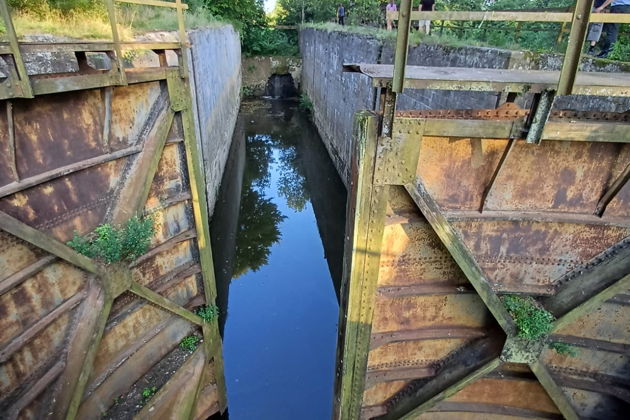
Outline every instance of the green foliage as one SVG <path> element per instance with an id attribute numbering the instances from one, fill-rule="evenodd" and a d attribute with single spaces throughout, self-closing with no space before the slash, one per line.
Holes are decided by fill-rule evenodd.
<path id="1" fill-rule="evenodd" d="M 335 20 L 337 12 L 337 8 L 340 1 L 338 0 L 278 0 L 275 12 L 278 22 L 282 24 L 293 25 L 305 22 L 325 22 Z M 348 2 L 342 2 L 346 7 L 348 9 Z M 304 22 L 302 19 L 302 12 L 304 12 Z M 348 11 L 349 16 L 352 14 Z"/>
<path id="2" fill-rule="evenodd" d="M 524 297 L 512 295 L 508 295 L 503 297 L 504 304 L 509 313 L 511 314 L 518 329 L 518 336 L 530 340 L 536 340 L 546 335 L 551 331 L 552 325 L 555 319 L 553 315 L 544 309 L 538 306 L 532 297 Z"/>
<path id="3" fill-rule="evenodd" d="M 285 31 L 262 26 L 252 26 L 244 28 L 242 41 L 243 47 L 243 53 L 247 56 L 273 55 L 282 56 L 297 56 L 299 52 L 295 32 L 289 33 Z"/>
<path id="4" fill-rule="evenodd" d="M 617 42 L 613 46 L 613 48 L 607 58 L 613 60 L 617 60 L 621 61 L 630 62 L 630 34 L 625 34 L 620 36 Z"/>
<path id="5" fill-rule="evenodd" d="M 380 6 L 381 2 L 380 0 L 362 0 L 358 1 L 355 1 L 352 7 L 345 6 L 348 10 L 347 15 L 347 19 L 348 23 L 356 25 L 369 25 L 374 26 L 383 24 L 384 20 L 384 15 L 382 14 Z"/>
<path id="6" fill-rule="evenodd" d="M 198 337 L 194 335 L 190 335 L 181 340 L 179 347 L 185 351 L 191 352 L 195 350 L 197 347 L 200 341 L 199 337 Z"/>
<path id="7" fill-rule="evenodd" d="M 576 357 L 578 354 L 578 350 L 573 346 L 572 345 L 560 342 L 551 342 L 548 346 L 559 354 L 564 355 L 568 355 L 572 357 Z"/>
<path id="8" fill-rule="evenodd" d="M 299 108 L 309 113 L 313 112 L 313 106 L 312 102 L 309 97 L 304 91 L 300 96 L 299 101 Z"/>
<path id="9" fill-rule="evenodd" d="M 109 224 L 99 225 L 93 233 L 81 238 L 75 233 L 73 239 L 66 244 L 78 252 L 88 257 L 97 259 L 109 264 L 123 260 L 126 261 L 133 261 L 147 251 L 150 244 L 150 239 L 155 232 L 154 223 L 152 217 L 139 218 L 134 216 L 130 219 L 121 227 L 115 227 Z"/>
<path id="10" fill-rule="evenodd" d="M 254 96 L 255 90 L 252 86 L 242 86 L 242 96 L 247 97 L 249 97 Z"/>
<path id="11" fill-rule="evenodd" d="M 209 323 L 213 321 L 218 315 L 219 314 L 219 310 L 218 306 L 214 305 L 208 305 L 206 306 L 202 306 L 197 309 L 196 314 L 202 318 L 205 322 Z"/>
<path id="12" fill-rule="evenodd" d="M 104 2 L 101 0 L 9 0 L 8 2 L 12 9 L 23 12 L 28 12 L 38 14 L 46 13 L 55 10 L 64 13 L 84 12 L 97 10 L 105 14 Z"/>
<path id="13" fill-rule="evenodd" d="M 144 402 L 148 401 L 157 391 L 157 387 L 156 386 L 152 386 L 150 387 L 145 387 L 142 391 L 141 395 Z"/>

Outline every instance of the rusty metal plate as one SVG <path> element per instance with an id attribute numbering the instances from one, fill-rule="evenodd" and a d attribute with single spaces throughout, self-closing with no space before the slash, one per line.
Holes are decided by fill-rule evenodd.
<path id="1" fill-rule="evenodd" d="M 390 216 L 384 231 L 383 246 L 378 282 L 379 286 L 399 286 L 419 284 L 445 283 L 456 287 L 468 283 L 464 275 L 426 221 L 412 214 L 396 214 Z"/>
<path id="2" fill-rule="evenodd" d="M 523 292 L 537 294 L 551 294 L 554 290 L 554 281 L 568 272 L 584 264 L 602 251 L 617 243 L 630 234 L 630 229 L 611 226 L 578 224 L 506 221 L 485 221 L 481 222 L 464 221 L 452 223 L 488 277 L 494 290 L 501 292 Z"/>
<path id="3" fill-rule="evenodd" d="M 417 174 L 423 181 L 427 189 L 443 209 L 478 210 L 481 205 L 484 193 L 508 144 L 508 140 L 466 139 L 452 139 L 440 137 L 422 137 Z"/>

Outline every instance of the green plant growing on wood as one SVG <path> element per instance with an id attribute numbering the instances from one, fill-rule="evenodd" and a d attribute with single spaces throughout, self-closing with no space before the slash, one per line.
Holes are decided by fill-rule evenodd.
<path id="1" fill-rule="evenodd" d="M 549 348 L 550 348 L 557 352 L 558 354 L 571 356 L 572 357 L 576 357 L 578 354 L 578 350 L 573 346 L 569 344 L 560 342 L 553 342 L 549 343 Z"/>
<path id="2" fill-rule="evenodd" d="M 154 222 L 151 217 L 147 217 L 141 218 L 134 216 L 123 225 L 119 227 L 115 227 L 109 224 L 104 224 L 97 227 L 92 233 L 85 236 L 80 236 L 75 233 L 73 239 L 66 244 L 83 255 L 100 260 L 108 264 L 114 263 L 120 261 L 133 261 L 148 250 L 150 243 L 150 239 L 155 232 Z"/>
<path id="3" fill-rule="evenodd" d="M 156 386 L 152 386 L 150 387 L 145 387 L 142 391 L 141 395 L 144 402 L 148 401 L 157 391 L 157 387 Z"/>
<path id="4" fill-rule="evenodd" d="M 182 350 L 190 352 L 194 351 L 197 347 L 200 341 L 199 337 L 192 335 L 188 336 L 181 340 L 179 346 Z"/>
<path id="5" fill-rule="evenodd" d="M 552 325 L 555 319 L 553 315 L 544 309 L 538 306 L 532 297 L 523 297 L 511 295 L 503 296 L 503 301 L 506 308 L 513 318 L 518 330 L 518 336 L 530 340 L 536 340 L 546 335 L 551 331 Z"/>
<path id="6" fill-rule="evenodd" d="M 313 109 L 313 105 L 311 100 L 307 94 L 303 92 L 300 96 L 298 106 L 303 110 L 309 112 L 307 113 L 312 113 Z"/>
<path id="7" fill-rule="evenodd" d="M 197 309 L 196 314 L 202 318 L 205 322 L 209 323 L 211 322 L 218 316 L 219 312 L 219 308 L 215 305 L 209 305 L 205 306 L 202 306 Z"/>

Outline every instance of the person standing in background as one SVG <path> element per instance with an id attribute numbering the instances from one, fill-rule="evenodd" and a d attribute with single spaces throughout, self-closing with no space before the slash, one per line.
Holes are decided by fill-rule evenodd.
<path id="1" fill-rule="evenodd" d="M 601 47 L 601 53 L 597 56 L 604 59 L 609 55 L 613 48 L 614 44 L 617 40 L 620 23 L 605 23 L 602 31 L 607 33 L 603 40 Z M 630 0 L 606 0 L 603 4 L 595 9 L 594 13 L 599 13 L 605 9 L 611 3 L 610 13 L 630 13 Z"/>
<path id="2" fill-rule="evenodd" d="M 590 45 L 587 54 L 593 56 L 595 55 L 595 47 L 601 36 L 603 27 L 603 23 L 590 23 L 588 32 L 586 40 L 590 42 Z M 597 9 L 599 7 L 606 1 L 604 0 L 594 0 L 593 8 L 591 13 L 599 13 Z"/>
<path id="3" fill-rule="evenodd" d="M 386 14 L 387 30 L 390 31 L 392 30 L 394 17 L 394 13 L 397 12 L 397 6 L 394 0 L 390 0 L 386 7 Z"/>
<path id="4" fill-rule="evenodd" d="M 419 7 L 419 11 L 435 11 L 435 0 L 422 0 Z M 424 33 L 428 35 L 430 34 L 430 28 L 431 20 L 421 20 L 419 23 L 419 30 L 423 30 Z"/>
<path id="5" fill-rule="evenodd" d="M 339 4 L 337 11 L 338 24 L 345 26 L 344 17 L 345 19 L 345 9 L 343 5 L 341 4 Z"/>

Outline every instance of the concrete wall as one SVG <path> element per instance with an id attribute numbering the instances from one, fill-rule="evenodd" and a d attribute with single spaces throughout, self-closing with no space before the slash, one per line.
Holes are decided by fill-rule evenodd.
<path id="1" fill-rule="evenodd" d="M 191 87 L 195 111 L 197 136 L 202 152 L 206 183 L 209 211 L 211 216 L 213 213 L 224 168 L 226 163 L 240 104 L 241 82 L 241 52 L 239 35 L 230 24 L 215 28 L 207 28 L 189 32 L 189 39 L 192 44 L 191 55 Z"/>
<path id="2" fill-rule="evenodd" d="M 280 75 L 289 74 L 292 76 L 296 90 L 300 89 L 302 65 L 301 59 L 297 57 L 265 56 L 259 56 L 255 57 L 243 57 L 242 63 L 243 85 L 243 93 L 247 96 L 264 96 L 269 78 L 275 74 Z"/>
<path id="3" fill-rule="evenodd" d="M 344 182 L 350 178 L 348 164 L 351 155 L 352 117 L 359 109 L 372 109 L 376 93 L 371 87 L 366 76 L 341 72 L 343 63 L 376 63 L 393 64 L 394 44 L 368 36 L 342 32 L 333 32 L 308 28 L 300 31 L 300 46 L 303 62 L 302 89 L 312 99 L 314 110 L 314 121 Z M 455 47 L 433 44 L 421 44 L 410 49 L 408 59 L 411 65 L 510 69 L 541 69 L 558 70 L 562 64 L 561 57 L 551 54 L 540 54 L 479 47 Z M 398 109 L 482 109 L 496 107 L 499 94 L 495 92 L 475 92 L 424 90 L 406 90 L 399 98 Z M 596 110 L 608 112 L 621 112 L 630 109 L 630 98 L 574 97 L 557 98 L 556 108 L 583 110 Z M 583 71 L 630 72 L 630 65 L 589 59 L 583 63 Z M 531 96 L 525 95 L 516 101 L 522 106 L 527 106 Z"/>

